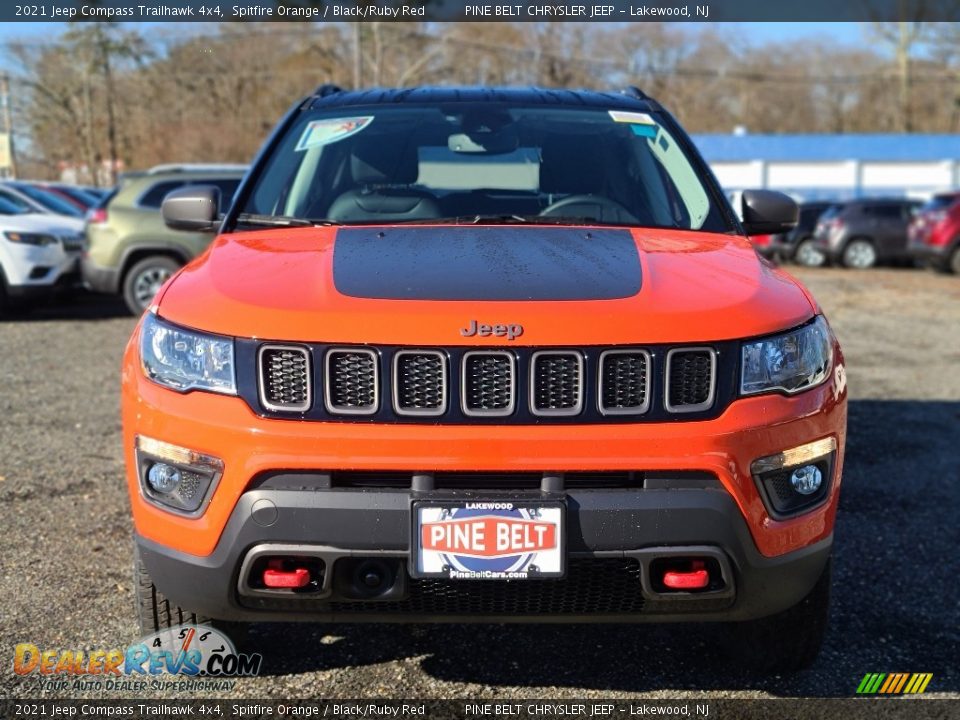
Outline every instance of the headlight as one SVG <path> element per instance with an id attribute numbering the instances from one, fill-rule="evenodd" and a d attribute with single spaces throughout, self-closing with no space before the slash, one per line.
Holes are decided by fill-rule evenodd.
<path id="1" fill-rule="evenodd" d="M 16 243 L 41 246 L 58 243 L 56 236 L 34 233 L 24 233 L 8 231 L 3 233 L 7 240 Z"/>
<path id="2" fill-rule="evenodd" d="M 234 345 L 232 339 L 186 330 L 163 322 L 152 313 L 146 313 L 141 331 L 140 350 L 142 364 L 145 374 L 155 382 L 181 392 L 197 389 L 229 394 L 237 394 L 234 365 Z"/>
<path id="3" fill-rule="evenodd" d="M 746 395 L 770 391 L 781 391 L 791 394 L 811 388 L 821 383 L 828 377 L 832 361 L 832 344 L 829 330 L 822 316 L 818 316 L 813 322 L 787 333 L 744 344 L 742 350 L 741 394 Z"/>

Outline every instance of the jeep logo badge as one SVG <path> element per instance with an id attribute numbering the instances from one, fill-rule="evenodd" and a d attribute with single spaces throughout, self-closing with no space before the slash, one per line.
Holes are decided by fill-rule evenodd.
<path id="1" fill-rule="evenodd" d="M 464 337 L 472 337 L 476 336 L 483 337 L 505 337 L 511 341 L 523 334 L 523 327 L 519 324 L 501 324 L 491 325 L 479 323 L 475 320 L 471 320 L 468 327 L 460 329 L 460 334 Z"/>

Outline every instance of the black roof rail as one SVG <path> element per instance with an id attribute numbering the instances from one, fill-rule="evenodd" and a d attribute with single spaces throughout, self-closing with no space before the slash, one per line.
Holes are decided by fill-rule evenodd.
<path id="1" fill-rule="evenodd" d="M 637 86 L 627 86 L 621 90 L 621 94 L 641 100 L 650 100 L 652 99 Z"/>
<path id="2" fill-rule="evenodd" d="M 324 83 L 317 87 L 313 94 L 316 97 L 326 97 L 337 93 L 344 92 L 343 88 L 331 83 Z"/>

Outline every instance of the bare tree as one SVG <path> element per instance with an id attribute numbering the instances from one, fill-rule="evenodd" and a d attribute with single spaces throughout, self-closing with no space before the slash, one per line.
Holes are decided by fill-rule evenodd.
<path id="1" fill-rule="evenodd" d="M 930 24 L 917 20 L 896 22 L 875 22 L 870 24 L 871 34 L 888 45 L 894 53 L 898 86 L 898 103 L 899 111 L 898 128 L 900 132 L 908 133 L 914 130 L 911 104 L 912 82 L 911 74 L 913 55 L 917 45 L 925 38 Z"/>

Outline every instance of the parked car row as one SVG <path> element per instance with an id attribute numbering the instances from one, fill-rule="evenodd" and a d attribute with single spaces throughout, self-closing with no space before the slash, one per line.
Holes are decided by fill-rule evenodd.
<path id="1" fill-rule="evenodd" d="M 158 289 L 177 269 L 204 250 L 210 239 L 209 235 L 168 230 L 159 214 L 163 198 L 170 192 L 192 184 L 214 185 L 227 201 L 232 197 L 247 167 L 239 165 L 161 165 L 144 172 L 125 174 L 115 188 L 101 189 L 54 183 L 13 181 L 0 182 L 0 313 L 6 305 L 39 299 L 66 285 L 81 284 L 94 291 L 120 295 L 132 314 L 139 314 L 148 306 Z"/>
<path id="2" fill-rule="evenodd" d="M 796 227 L 784 234 L 751 237 L 758 252 L 766 257 L 782 262 L 791 262 L 810 267 L 832 264 L 854 269 L 864 269 L 887 263 L 917 263 L 960 274 L 960 191 L 935 195 L 925 205 L 917 200 L 901 198 L 872 198 L 841 202 L 822 201 L 801 203 L 799 221 Z"/>

